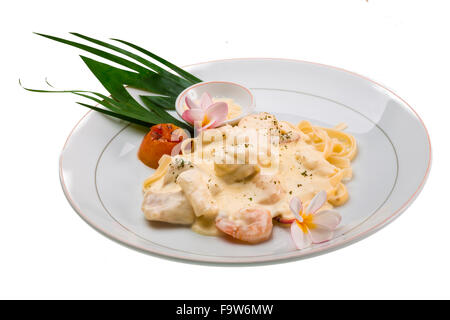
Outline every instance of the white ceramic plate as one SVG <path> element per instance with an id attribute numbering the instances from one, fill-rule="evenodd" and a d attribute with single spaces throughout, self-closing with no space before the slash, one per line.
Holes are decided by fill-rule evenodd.
<path id="1" fill-rule="evenodd" d="M 289 234 L 289 228 L 274 227 L 272 240 L 256 245 L 237 244 L 220 237 L 207 237 L 194 233 L 188 228 L 146 221 L 140 209 L 142 199 L 141 184 L 153 171 L 138 160 L 136 154 L 145 130 L 94 112 L 89 112 L 76 126 L 68 138 L 60 159 L 60 173 L 63 189 L 69 201 L 78 214 L 93 227 L 109 237 L 133 248 L 171 258 L 208 263 L 256 263 L 271 262 L 304 257 L 338 248 L 365 237 L 391 222 L 411 204 L 422 188 L 430 170 L 431 148 L 426 128 L 419 117 L 409 105 L 390 90 L 362 76 L 337 68 L 308 62 L 276 59 L 235 59 L 201 63 L 185 68 L 205 81 L 214 80 L 238 82 L 250 88 L 255 97 L 257 112 L 262 111 L 273 113 L 281 120 L 297 121 L 305 119 L 319 125 L 333 126 L 341 122 L 349 124 L 347 131 L 355 136 L 358 144 L 359 152 L 353 163 L 354 178 L 347 185 L 350 196 L 348 203 L 338 209 L 343 217 L 342 226 L 331 241 L 315 245 L 300 251 L 295 249 Z"/>

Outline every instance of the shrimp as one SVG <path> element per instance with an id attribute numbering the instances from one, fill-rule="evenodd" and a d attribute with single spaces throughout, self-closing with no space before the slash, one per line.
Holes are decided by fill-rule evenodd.
<path id="1" fill-rule="evenodd" d="M 231 218 L 224 215 L 219 215 L 216 219 L 216 226 L 218 229 L 236 239 L 251 243 L 258 243 L 269 239 L 273 227 L 271 214 L 269 210 L 258 207 L 253 207 L 251 208 L 244 208 L 240 210 Z"/>

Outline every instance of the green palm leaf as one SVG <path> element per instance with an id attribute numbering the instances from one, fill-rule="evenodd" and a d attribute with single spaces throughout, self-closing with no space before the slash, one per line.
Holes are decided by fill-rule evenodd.
<path id="1" fill-rule="evenodd" d="M 110 97 L 97 92 L 80 90 L 42 90 L 23 88 L 29 91 L 53 93 L 60 92 L 71 93 L 91 100 L 104 108 L 79 102 L 80 105 L 111 116 L 145 126 L 167 122 L 192 131 L 192 127 L 188 124 L 177 119 L 165 110 L 174 110 L 176 97 L 187 87 L 201 80 L 166 60 L 138 46 L 122 40 L 112 39 L 135 49 L 171 69 L 175 74 L 148 60 L 139 55 L 111 44 L 77 33 L 71 33 L 75 36 L 118 53 L 137 62 L 135 62 L 97 48 L 73 41 L 36 32 L 37 35 L 78 48 L 95 55 L 118 64 L 130 70 L 125 70 L 84 56 L 80 56 L 89 69 L 109 93 Z M 147 91 L 154 95 L 141 95 L 145 107 L 135 100 L 126 89 L 126 86 Z"/>
<path id="2" fill-rule="evenodd" d="M 182 128 L 192 131 L 192 127 L 183 122 L 180 121 L 161 109 L 156 111 L 149 108 L 145 108 L 140 105 L 134 100 L 128 103 L 117 101 L 100 93 L 91 91 L 81 90 L 50 90 L 34 89 L 23 87 L 19 79 L 19 83 L 26 91 L 45 93 L 71 93 L 91 100 L 107 108 L 108 110 L 78 102 L 76 103 L 102 113 L 137 124 L 149 127 L 154 124 L 163 123 L 172 123 Z M 92 94 L 104 100 L 101 100 L 87 94 Z"/>
<path id="3" fill-rule="evenodd" d="M 164 109 L 173 110 L 175 109 L 175 103 L 176 99 L 175 97 L 159 96 L 154 96 L 140 95 L 141 99 L 145 102 L 146 100 L 149 101 L 154 104 L 154 105 Z"/>
<path id="4" fill-rule="evenodd" d="M 109 60 L 136 71 L 144 73 L 148 72 L 149 70 L 135 63 L 128 60 L 112 54 L 102 50 L 79 43 L 61 38 L 49 35 L 38 33 L 34 33 L 43 37 L 59 42 L 81 49 L 101 57 Z"/>
<path id="5" fill-rule="evenodd" d="M 189 73 L 173 64 L 166 60 L 147 50 L 143 48 L 126 41 L 118 39 L 113 39 L 110 40 L 112 40 L 120 42 L 133 48 L 147 55 L 173 70 L 174 71 L 185 78 L 195 83 L 202 82 L 202 80 Z"/>
<path id="6" fill-rule="evenodd" d="M 153 70 L 161 75 L 161 76 L 166 77 L 172 80 L 183 87 L 187 87 L 197 82 L 192 82 L 173 74 L 153 63 L 133 53 L 108 43 L 77 33 L 70 33 L 73 35 L 94 43 L 105 47 L 125 55 L 139 62 Z"/>

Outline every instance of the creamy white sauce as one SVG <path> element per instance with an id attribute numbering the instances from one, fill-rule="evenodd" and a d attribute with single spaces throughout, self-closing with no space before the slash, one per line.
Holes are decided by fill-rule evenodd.
<path id="1" fill-rule="evenodd" d="M 203 143 L 203 159 L 196 159 L 190 155 L 177 156 L 169 167 L 163 179 L 158 180 L 151 186 L 150 190 L 163 193 L 181 190 L 178 179 L 183 178 L 185 170 L 198 170 L 197 174 L 190 175 L 193 188 L 205 188 L 201 196 L 203 200 L 208 202 L 209 217 L 197 216 L 192 228 L 196 232 L 209 235 L 215 235 L 219 233 L 214 225 L 214 216 L 211 217 L 211 206 L 216 205 L 218 209 L 217 214 L 226 215 L 232 219 L 237 212 L 243 208 L 258 206 L 268 209 L 274 217 L 280 216 L 287 219 L 293 218 L 288 203 L 292 197 L 299 197 L 305 205 L 321 190 L 329 190 L 333 188 L 330 181 L 330 176 L 334 174 L 337 169 L 325 159 L 322 153 L 306 142 L 307 138 L 299 130 L 287 123 L 278 122 L 273 116 L 265 114 L 249 116 L 243 119 L 238 127 L 227 126 L 220 128 L 218 132 L 227 137 L 237 133 L 240 137 L 245 136 L 245 132 L 254 128 L 265 128 L 280 135 L 281 143 L 277 146 L 279 155 L 279 167 L 273 174 L 267 175 L 262 169 L 268 164 L 261 161 L 253 165 L 245 164 L 234 166 L 222 166 L 213 160 L 217 152 L 223 152 L 231 150 L 235 152 L 232 156 L 240 152 L 247 152 L 249 139 L 244 139 L 242 143 L 229 142 L 227 138 L 225 145 L 222 140 Z M 199 205 L 195 203 L 195 209 L 199 210 Z M 196 185 L 195 179 L 203 185 Z M 328 203 L 326 207 L 332 207 Z"/>

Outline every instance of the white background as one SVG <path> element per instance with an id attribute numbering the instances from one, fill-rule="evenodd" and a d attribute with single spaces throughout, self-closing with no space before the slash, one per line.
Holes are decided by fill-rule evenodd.
<path id="1" fill-rule="evenodd" d="M 449 1 L 376 0 L 256 1 L 83 1 L 43 1 L 8 1 L 3 3 L 0 24 L 2 35 L 1 65 L 0 186 L 0 298 L 42 298 L 261 299 L 362 298 L 450 298 L 450 258 L 449 254 L 450 214 L 448 209 L 450 85 Z M 391 88 L 413 106 L 427 126 L 431 137 L 434 158 L 430 177 L 422 193 L 414 203 L 398 220 L 367 239 L 340 250 L 307 260 L 267 266 L 249 267 L 209 267 L 170 261 L 136 252 L 103 237 L 79 218 L 67 202 L 60 187 L 58 172 L 58 157 L 67 135 L 86 110 L 75 104 L 76 97 L 68 95 L 26 93 L 18 84 L 19 77 L 29 87 L 44 87 L 45 77 L 57 87 L 103 90 L 80 60 L 76 49 L 33 35 L 32 31 L 64 36 L 71 30 L 103 39 L 118 37 L 141 45 L 180 65 L 216 59 L 239 57 L 277 57 L 307 60 L 341 67 L 367 76 Z"/>

